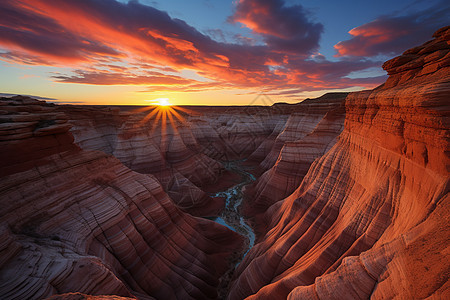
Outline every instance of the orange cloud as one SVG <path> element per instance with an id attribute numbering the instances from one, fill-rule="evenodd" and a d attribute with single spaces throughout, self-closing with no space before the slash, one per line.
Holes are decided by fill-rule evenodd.
<path id="1" fill-rule="evenodd" d="M 382 55 L 392 56 L 400 54 L 404 50 L 412 47 L 417 44 L 422 43 L 429 39 L 435 30 L 448 24 L 448 16 L 450 12 L 449 6 L 441 3 L 425 11 L 399 16 L 395 15 L 387 16 L 383 16 L 375 20 L 352 29 L 348 32 L 352 37 L 348 40 L 340 42 L 334 46 L 337 52 L 336 57 L 344 56 L 367 57 Z"/>
<path id="2" fill-rule="evenodd" d="M 90 72 L 79 70 L 76 71 L 76 75 L 70 76 L 60 74 L 52 76 L 57 82 L 75 83 L 99 85 L 156 85 L 160 86 L 173 85 L 185 85 L 198 82 L 197 81 L 184 78 L 179 76 L 165 75 L 161 73 L 153 72 L 153 75 L 137 75 L 113 72 L 106 72 L 92 71 Z"/>
<path id="3" fill-rule="evenodd" d="M 167 13 L 135 1 L 124 3 L 113 0 L 96 1 L 92 0 L 2 0 L 0 4 L 0 47 L 8 50 L 0 54 L 0 59 L 21 64 L 68 66 L 74 69 L 73 74 L 58 74 L 51 76 L 55 81 L 85 84 L 106 85 L 148 85 L 147 91 L 182 91 L 193 92 L 215 89 L 240 88 L 266 89 L 274 91 L 282 91 L 298 89 L 307 90 L 334 87 L 347 87 L 359 84 L 370 85 L 369 80 L 354 80 L 345 77 L 352 72 L 380 65 L 380 63 L 366 60 L 330 62 L 323 58 L 314 60 L 309 57 L 317 50 L 322 27 L 320 23 L 311 22 L 306 11 L 300 5 L 287 7 L 282 0 L 240 1 L 231 20 L 248 26 L 265 41 L 266 45 L 236 44 L 215 41 L 179 19 L 172 19 Z M 190 69 L 205 78 L 205 82 L 184 78 L 178 71 L 183 69 Z"/>
<path id="4" fill-rule="evenodd" d="M 261 35 L 267 44 L 274 49 L 284 51 L 289 53 L 293 52 L 299 55 L 308 55 L 318 49 L 320 36 L 323 30 L 323 24 L 311 21 L 306 10 L 300 5 L 287 6 L 283 0 L 262 0 L 258 1 L 248 0 L 240 0 L 236 6 L 236 10 L 233 16 L 229 18 L 229 21 L 242 23 L 252 30 L 256 33 Z"/>

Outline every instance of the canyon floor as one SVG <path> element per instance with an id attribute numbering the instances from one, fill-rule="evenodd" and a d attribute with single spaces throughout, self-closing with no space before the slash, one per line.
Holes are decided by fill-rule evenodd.
<path id="1" fill-rule="evenodd" d="M 57 105 L 22 96 L 0 98 L 0 299 L 381 299 L 450 299 L 450 251 L 449 160 L 450 126 L 450 26 L 437 31 L 429 42 L 409 50 L 382 65 L 389 75 L 387 82 L 373 90 L 348 93 L 331 93 L 295 104 L 277 103 L 267 106 L 204 107 L 200 106 L 162 107 L 98 106 Z"/>

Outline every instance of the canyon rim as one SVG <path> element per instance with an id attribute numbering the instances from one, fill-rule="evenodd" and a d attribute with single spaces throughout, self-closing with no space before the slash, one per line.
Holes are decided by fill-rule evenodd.
<path id="1" fill-rule="evenodd" d="M 172 106 L 64 105 L 25 96 L 0 97 L 0 299 L 341 299 L 450 299 L 450 249 L 449 157 L 450 129 L 450 25 L 437 30 L 428 42 L 410 49 L 382 64 L 389 77 L 384 83 L 371 90 L 329 93 L 293 104 L 281 103 L 241 106 Z"/>

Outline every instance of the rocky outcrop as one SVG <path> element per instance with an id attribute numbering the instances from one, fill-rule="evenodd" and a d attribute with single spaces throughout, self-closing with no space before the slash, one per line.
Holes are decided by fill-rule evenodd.
<path id="1" fill-rule="evenodd" d="M 12 99 L 4 98 L 0 102 L 0 158 L 0 171 L 2 176 L 28 169 L 36 164 L 36 162 L 50 155 L 69 150 L 75 151 L 79 148 L 73 144 L 73 136 L 67 133 L 71 126 L 67 121 L 67 117 L 62 113 L 57 113 L 53 107 L 46 105 L 44 101 L 40 101 L 29 98 L 16 97 Z"/>
<path id="2" fill-rule="evenodd" d="M 351 93 L 345 100 L 345 126 L 336 143 L 326 154 L 314 161 L 301 183 L 291 195 L 271 206 L 265 213 L 269 231 L 250 252 L 239 266 L 229 295 L 230 299 L 366 299 L 399 299 L 428 298 L 443 299 L 449 296 L 449 204 L 449 112 L 448 99 L 450 92 L 450 27 L 436 31 L 435 39 L 419 47 L 406 51 L 403 55 L 383 64 L 390 77 L 384 85 L 372 91 Z"/>
<path id="3" fill-rule="evenodd" d="M 255 217 L 258 213 L 263 213 L 269 206 L 291 194 L 298 186 L 314 160 L 322 155 L 336 143 L 336 139 L 342 130 L 344 123 L 345 110 L 343 104 L 347 93 L 330 93 L 316 99 L 306 100 L 296 105 L 291 107 L 292 113 L 280 134 L 276 138 L 269 153 L 259 166 L 261 170 L 269 169 L 251 186 L 246 186 L 246 198 L 249 199 L 243 209 L 244 214 Z"/>
<path id="4" fill-rule="evenodd" d="M 178 125 L 167 122 L 164 132 L 160 123 L 149 123 L 145 118 L 147 114 L 142 114 L 135 110 L 130 111 L 122 111 L 118 108 L 78 107 L 67 106 L 57 108 L 69 116 L 72 127 L 71 131 L 75 137 L 75 143 L 85 150 L 98 150 L 113 155 L 129 168 L 140 173 L 154 175 L 180 208 L 196 215 L 214 215 L 223 207 L 223 203 L 206 195 L 199 187 L 215 181 L 223 169 L 219 163 L 203 154 L 190 150 L 181 138 L 182 134 L 186 140 L 190 134 L 185 135 L 177 129 Z"/>
<path id="5" fill-rule="evenodd" d="M 0 148 L 3 152 L 1 170 L 0 197 L 2 201 L 0 208 L 1 221 L 0 268 L 0 293 L 3 299 L 41 299 L 55 294 L 77 292 L 93 295 L 114 295 L 144 299 L 208 299 L 216 297 L 219 278 L 229 267 L 233 254 L 242 247 L 242 237 L 215 222 L 194 217 L 177 208 L 154 176 L 132 171 L 114 157 L 99 151 L 85 151 L 74 145 L 67 119 L 56 107 L 27 98 L 0 99 L 2 115 Z"/>
<path id="6" fill-rule="evenodd" d="M 76 145 L 86 150 L 98 150 L 113 155 L 129 168 L 140 173 L 154 175 L 162 185 L 164 189 L 181 209 L 197 216 L 208 216 L 217 214 L 224 206 L 223 200 L 210 198 L 203 190 L 210 190 L 208 186 L 217 185 L 226 173 L 221 162 L 231 160 L 242 159 L 259 150 L 262 143 L 266 141 L 268 136 L 276 136 L 288 118 L 287 110 L 280 110 L 269 107 L 241 107 L 219 108 L 215 107 L 167 108 L 110 108 L 65 106 L 57 109 L 69 116 Z"/>
<path id="7" fill-rule="evenodd" d="M 260 164 L 260 168 L 265 171 L 273 167 L 279 157 L 280 152 L 286 142 L 293 142 L 301 139 L 312 133 L 328 112 L 332 112 L 333 114 L 342 113 L 342 104 L 348 93 L 328 93 L 318 98 L 312 99 L 307 99 L 297 104 L 291 105 L 276 104 L 274 105 L 280 109 L 285 109 L 291 112 L 287 122 L 278 136 L 276 137 L 275 142 L 268 154 Z"/>

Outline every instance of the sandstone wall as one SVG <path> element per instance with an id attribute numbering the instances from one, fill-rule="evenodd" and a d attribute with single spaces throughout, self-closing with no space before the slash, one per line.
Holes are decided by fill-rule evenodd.
<path id="1" fill-rule="evenodd" d="M 277 136 L 289 116 L 285 111 L 274 110 L 269 107 L 245 107 L 215 108 L 201 107 L 168 109 L 147 108 L 129 109 L 67 106 L 57 109 L 68 115 L 75 141 L 78 146 L 86 150 L 98 150 L 113 155 L 129 168 L 140 173 L 154 175 L 166 191 L 181 209 L 198 216 L 208 216 L 217 214 L 223 207 L 223 202 L 218 199 L 212 199 L 203 190 L 211 185 L 217 184 L 226 172 L 221 162 L 246 158 L 260 147 L 263 142 L 267 142 L 267 136 Z"/>
<path id="2" fill-rule="evenodd" d="M 293 111 L 280 134 L 275 139 L 270 151 L 266 157 L 260 164 L 260 170 L 265 171 L 252 186 L 247 186 L 245 192 L 247 200 L 243 209 L 244 215 L 253 216 L 264 212 L 268 207 L 291 194 L 298 186 L 307 172 L 312 162 L 317 158 L 321 156 L 333 146 L 344 125 L 345 110 L 343 104 L 347 93 L 330 93 L 316 99 L 306 100 L 294 106 Z"/>
<path id="3" fill-rule="evenodd" d="M 114 157 L 99 151 L 82 150 L 73 144 L 66 118 L 53 106 L 25 98 L 17 97 L 12 99 L 1 99 L 2 116 L 0 149 L 4 150 L 2 158 L 0 190 L 1 241 L 0 250 L 0 294 L 2 299 L 41 299 L 55 294 L 77 292 L 94 295 L 110 294 L 151 299 L 208 299 L 216 297 L 219 278 L 230 266 L 234 253 L 242 248 L 242 237 L 217 223 L 186 214 L 176 207 L 153 175 L 141 174 L 131 170 Z"/>
<path id="4" fill-rule="evenodd" d="M 345 127 L 337 142 L 328 152 L 313 163 L 298 188 L 289 196 L 270 207 L 266 214 L 269 231 L 240 264 L 229 297 L 231 299 L 366 299 L 420 299 L 431 297 L 438 299 L 448 298 L 450 292 L 448 280 L 449 260 L 449 154 L 450 28 L 444 28 L 435 34 L 435 39 L 421 46 L 407 51 L 401 56 L 385 63 L 384 67 L 390 76 L 385 85 L 374 90 L 352 93 L 346 99 Z"/>

